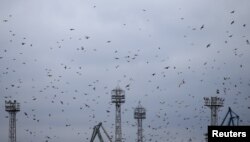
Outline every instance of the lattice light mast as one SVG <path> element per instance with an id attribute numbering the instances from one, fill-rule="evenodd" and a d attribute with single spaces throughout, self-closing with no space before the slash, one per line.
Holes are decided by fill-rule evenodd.
<path id="1" fill-rule="evenodd" d="M 145 119 L 146 119 L 146 112 L 145 108 L 143 108 L 141 104 L 140 105 L 140 101 L 138 105 L 135 109 L 134 112 L 134 119 L 137 119 L 137 123 L 138 127 L 137 132 L 137 142 L 143 142 L 143 136 L 142 132 L 143 134 L 142 120 Z"/>
<path id="2" fill-rule="evenodd" d="M 217 112 L 218 114 L 218 109 L 223 106 L 224 99 L 218 97 L 214 97 L 208 98 L 209 97 L 204 97 L 205 102 L 205 106 L 209 107 L 211 110 L 211 126 L 214 126 L 218 125 L 218 117 Z"/>
<path id="3" fill-rule="evenodd" d="M 111 91 L 111 96 L 112 94 L 111 99 L 113 104 L 114 102 L 116 106 L 115 123 L 115 142 L 122 142 L 122 136 L 121 119 L 121 104 L 124 103 L 125 103 L 125 91 L 120 88 L 121 87 L 117 87 Z"/>
<path id="4" fill-rule="evenodd" d="M 9 114 L 9 142 L 16 142 L 16 113 L 20 111 L 20 104 L 14 100 L 13 102 L 9 100 L 10 101 L 5 101 L 5 109 Z"/>

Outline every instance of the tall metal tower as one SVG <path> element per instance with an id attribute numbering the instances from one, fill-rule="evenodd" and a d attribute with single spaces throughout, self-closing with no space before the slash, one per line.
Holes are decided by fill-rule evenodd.
<path id="1" fill-rule="evenodd" d="M 218 114 L 218 109 L 223 106 L 224 99 L 218 97 L 214 97 L 208 98 L 209 97 L 204 97 L 205 102 L 205 106 L 209 107 L 211 110 L 211 126 L 215 126 L 218 125 L 218 119 L 217 112 Z"/>
<path id="2" fill-rule="evenodd" d="M 10 101 L 5 101 L 5 109 L 8 113 L 9 111 L 9 142 L 16 142 L 16 113 L 20 111 L 20 104 L 14 100 L 14 102 L 13 102 L 9 100 Z"/>
<path id="3" fill-rule="evenodd" d="M 121 87 L 117 87 L 111 91 L 111 96 L 112 94 L 111 99 L 113 104 L 114 103 L 116 104 L 116 108 L 115 123 L 115 142 L 122 142 L 122 137 L 121 120 L 121 104 L 124 103 L 125 103 L 125 91 L 120 88 Z"/>
<path id="4" fill-rule="evenodd" d="M 143 136 L 142 131 L 143 133 L 142 123 L 142 119 L 146 119 L 146 112 L 145 108 L 143 108 L 141 104 L 140 105 L 140 101 L 138 105 L 135 109 L 134 112 L 134 119 L 137 119 L 138 130 L 137 131 L 137 142 L 143 142 Z"/>

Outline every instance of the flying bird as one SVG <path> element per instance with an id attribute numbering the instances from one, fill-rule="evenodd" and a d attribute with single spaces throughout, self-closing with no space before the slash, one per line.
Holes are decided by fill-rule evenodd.
<path id="1" fill-rule="evenodd" d="M 246 40 L 246 42 L 249 46 L 250 43 L 249 40 Z"/>
<path id="2" fill-rule="evenodd" d="M 200 28 L 201 31 L 204 27 L 204 23 Z"/>
<path id="3" fill-rule="evenodd" d="M 206 48 L 207 46 L 207 48 L 211 46 L 210 42 L 209 44 L 207 44 Z"/>

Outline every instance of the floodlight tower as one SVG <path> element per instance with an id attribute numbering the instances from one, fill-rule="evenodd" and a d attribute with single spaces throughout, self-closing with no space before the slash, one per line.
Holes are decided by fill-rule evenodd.
<path id="1" fill-rule="evenodd" d="M 134 112 L 134 119 L 137 119 L 137 123 L 138 127 L 137 132 L 137 142 L 143 142 L 143 136 L 142 131 L 143 133 L 142 123 L 142 119 L 146 119 L 146 112 L 145 108 L 143 108 L 141 104 L 140 105 L 140 101 L 138 105 L 135 109 Z"/>
<path id="2" fill-rule="evenodd" d="M 5 101 L 5 109 L 9 114 L 9 142 L 16 142 L 16 113 L 20 111 L 20 104 L 14 100 L 13 102 L 9 100 L 10 101 Z"/>
<path id="3" fill-rule="evenodd" d="M 111 95 L 112 95 L 111 97 L 112 103 L 115 103 L 116 107 L 115 124 L 115 142 L 122 142 L 122 137 L 121 120 L 121 104 L 124 103 L 125 103 L 125 91 L 120 88 L 121 87 L 117 87 L 111 91 Z"/>
<path id="4" fill-rule="evenodd" d="M 217 112 L 218 114 L 218 109 L 223 106 L 224 99 L 218 97 L 214 97 L 208 98 L 209 97 L 204 97 L 205 102 L 205 106 L 209 107 L 211 110 L 211 126 L 215 126 L 218 125 L 218 119 Z"/>

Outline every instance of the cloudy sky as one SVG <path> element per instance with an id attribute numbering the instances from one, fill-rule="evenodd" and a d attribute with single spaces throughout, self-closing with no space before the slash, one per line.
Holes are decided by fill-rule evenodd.
<path id="1" fill-rule="evenodd" d="M 111 91 L 118 85 L 125 90 L 126 102 L 122 106 L 122 129 L 124 141 L 136 141 L 136 122 L 133 117 L 133 112 L 139 101 L 147 109 L 147 118 L 143 121 L 145 141 L 172 142 L 203 141 L 210 119 L 210 110 L 204 106 L 203 97 L 218 96 L 225 99 L 224 105 L 219 112 L 219 124 L 225 115 L 229 106 L 240 116 L 240 125 L 250 125 L 250 42 L 250 1 L 246 0 L 174 0 L 128 0 L 124 1 L 110 0 L 35 0 L 0 0 L 0 98 L 1 102 L 0 117 L 0 142 L 8 141 L 8 114 L 5 110 L 5 100 L 17 100 L 21 105 L 21 110 L 17 115 L 17 142 L 63 142 L 74 141 L 88 142 L 91 136 L 93 127 L 101 121 L 110 135 L 114 137 L 115 107 L 111 102 Z"/>

